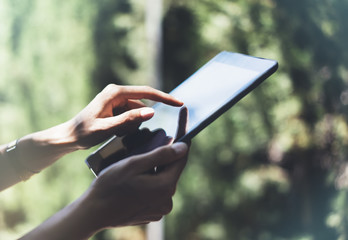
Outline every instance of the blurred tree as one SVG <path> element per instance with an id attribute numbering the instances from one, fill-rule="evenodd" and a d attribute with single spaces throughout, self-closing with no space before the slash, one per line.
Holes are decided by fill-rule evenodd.
<path id="1" fill-rule="evenodd" d="M 163 86 L 167 92 L 181 82 L 222 49 L 279 60 L 280 66 L 278 72 L 196 137 L 193 141 L 190 159 L 175 196 L 174 210 L 166 219 L 166 239 L 257 239 L 261 240 L 306 239 L 348 239 L 348 177 L 347 148 L 348 62 L 347 48 L 348 32 L 346 28 L 348 3 L 340 0 L 304 0 L 300 1 L 272 0 L 259 1 L 253 0 L 216 1 L 210 0 L 174 1 L 166 0 L 163 21 Z M 0 6 L 0 138 L 4 143 L 30 132 L 48 127 L 68 119 L 86 104 L 93 95 L 109 83 L 126 84 L 148 84 L 150 63 L 146 46 L 145 22 L 145 3 L 133 0 L 72 1 L 42 0 L 2 0 Z M 0 239 L 13 238 L 33 227 L 75 198 L 87 187 L 92 178 L 82 162 L 71 158 L 84 159 L 88 152 L 68 157 L 27 183 L 1 193 L 0 198 Z M 97 235 L 94 239 L 124 239 L 123 231 L 106 231 Z M 62 179 L 68 179 L 73 183 L 68 190 Z"/>
<path id="2" fill-rule="evenodd" d="M 175 4 L 172 4 L 169 9 L 164 18 L 163 23 L 163 67 L 164 74 L 163 78 L 164 88 L 168 92 L 178 85 L 197 69 L 197 63 L 193 62 L 199 60 L 200 56 L 203 51 L 201 48 L 199 34 L 199 24 L 191 10 L 184 6 Z"/>
<path id="3" fill-rule="evenodd" d="M 129 24 L 121 25 L 123 23 L 127 23 L 126 21 L 118 21 L 120 18 L 129 17 L 132 11 L 132 6 L 128 0 L 112 1 L 105 0 L 94 4 L 97 6 L 97 14 L 93 29 L 94 48 L 96 57 L 96 65 L 94 73 L 94 82 L 97 87 L 97 92 L 103 89 L 108 83 L 125 84 L 117 70 L 123 66 L 132 69 L 136 69 L 137 65 L 132 56 L 127 50 L 126 46 L 127 36 L 130 27 Z"/>
<path id="4" fill-rule="evenodd" d="M 340 213 L 337 222 L 328 224 L 329 215 L 336 216 L 332 203 L 336 199 L 346 195 L 346 190 L 335 189 L 335 177 L 338 173 L 338 169 L 345 166 L 346 131 L 342 132 L 338 129 L 346 129 L 346 122 L 342 122 L 346 109 L 342 103 L 342 94 L 347 86 L 346 75 L 346 47 L 342 44 L 346 39 L 346 31 L 338 37 L 333 31 L 341 32 L 340 20 L 345 18 L 336 7 L 347 9 L 347 5 L 339 1 L 321 2 L 309 1 L 220 1 L 180 2 L 179 7 L 186 10 L 186 23 L 177 26 L 179 30 L 187 29 L 195 23 L 197 27 L 184 34 L 170 34 L 170 23 L 184 21 L 184 15 L 172 15 L 173 8 L 169 10 L 167 16 L 171 21 L 164 21 L 164 29 L 168 28 L 164 44 L 173 54 L 165 55 L 164 61 L 172 61 L 183 47 L 185 54 L 179 57 L 180 64 L 166 64 L 168 74 L 174 76 L 179 71 L 182 77 L 193 72 L 186 67 L 202 61 L 199 57 L 208 59 L 213 51 L 217 52 L 224 49 L 279 59 L 281 67 L 278 74 L 270 79 L 194 140 L 189 166 L 179 189 L 178 200 L 181 204 L 167 222 L 170 239 L 303 239 L 345 239 L 347 226 L 346 217 Z M 195 42 L 187 43 L 187 36 L 197 33 L 198 26 L 198 34 Z M 189 48 L 190 44 L 197 43 L 205 54 L 194 48 Z M 347 205 L 343 204 L 340 211 L 347 214 Z M 221 35 L 228 36 L 229 43 L 225 44 L 226 38 L 219 39 Z M 184 66 L 179 65 L 186 62 L 191 63 Z M 178 41 L 174 46 L 171 41 Z M 271 176 L 278 175 L 278 179 Z"/>
<path id="5" fill-rule="evenodd" d="M 59 2 L 50 0 L 10 1 L 5 0 L 0 3 L 0 89 L 1 98 L 0 107 L 0 139 L 2 144 L 32 132 L 47 128 L 60 123 L 69 119 L 85 105 L 89 98 L 90 69 L 93 61 L 92 53 L 87 50 L 91 48 L 89 24 L 89 16 L 93 16 L 93 10 L 90 5 L 84 5 L 84 2 L 76 0 Z M 92 177 L 81 161 L 86 154 L 77 153 L 65 158 L 29 181 L 18 185 L 1 193 L 0 198 L 0 239 L 14 239 L 28 231 L 80 195 L 89 184 Z M 66 185 L 67 180 L 71 183 L 67 189 Z"/>

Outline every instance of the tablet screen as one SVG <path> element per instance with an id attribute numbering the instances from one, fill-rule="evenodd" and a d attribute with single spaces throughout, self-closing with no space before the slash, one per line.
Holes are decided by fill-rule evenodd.
<path id="1" fill-rule="evenodd" d="M 277 70 L 277 62 L 272 60 L 256 58 L 251 56 L 236 53 L 222 52 L 212 59 L 189 78 L 169 93 L 181 101 L 183 101 L 188 110 L 187 134 L 175 140 L 180 141 L 188 141 L 236 103 L 270 75 Z M 137 135 L 129 135 L 122 137 L 115 136 L 110 139 L 86 159 L 86 163 L 95 175 L 97 176 L 101 170 L 131 154 L 133 150 L 137 150 L 152 144 L 150 139 L 150 143 Z M 178 126 L 179 115 L 181 107 L 173 107 L 160 103 L 158 103 L 153 106 L 155 113 L 154 117 L 141 125 L 142 130 L 135 133 L 150 133 L 145 136 L 153 134 L 160 137 L 167 136 L 175 138 Z M 138 144 L 137 142 L 145 140 L 146 144 Z M 154 131 L 161 128 L 166 132 L 160 131 Z M 130 137 L 131 141 L 126 140 Z M 148 128 L 150 131 L 143 128 Z"/>
<path id="2" fill-rule="evenodd" d="M 214 59 L 207 64 L 171 92 L 170 94 L 182 101 L 188 109 L 188 134 L 198 127 L 200 124 L 210 117 L 234 98 L 244 91 L 262 75 L 266 69 L 263 69 L 258 66 L 249 67 L 245 67 L 245 56 L 241 54 L 240 59 L 234 55 L 234 61 L 226 60 L 226 55 L 222 62 L 219 58 Z M 179 112 L 180 108 L 172 107 L 161 103 L 154 105 L 155 113 L 154 117 L 141 125 L 152 130 L 159 128 L 164 129 L 168 136 L 174 137 L 176 132 Z M 263 59 L 256 59 L 259 61 L 267 61 Z"/>

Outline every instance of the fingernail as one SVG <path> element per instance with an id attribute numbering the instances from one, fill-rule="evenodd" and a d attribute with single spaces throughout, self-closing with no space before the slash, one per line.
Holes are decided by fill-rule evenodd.
<path id="1" fill-rule="evenodd" d="M 180 143 L 175 143 L 171 146 L 173 150 L 174 150 L 177 155 L 181 155 L 187 152 L 188 147 L 185 143 L 179 142 Z"/>
<path id="2" fill-rule="evenodd" d="M 150 107 L 142 109 L 140 113 L 142 117 L 148 118 L 146 117 L 152 117 L 154 113 L 154 109 L 152 108 L 148 108 Z"/>

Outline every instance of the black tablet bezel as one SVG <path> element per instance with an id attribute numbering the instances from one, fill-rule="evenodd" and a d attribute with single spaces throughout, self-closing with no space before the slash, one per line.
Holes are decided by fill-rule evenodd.
<path id="1" fill-rule="evenodd" d="M 193 137 L 194 137 L 201 131 L 238 102 L 245 96 L 276 71 L 278 67 L 278 62 L 274 60 L 259 58 L 238 53 L 227 52 L 225 51 L 220 53 L 212 59 L 197 71 L 189 78 L 185 81 L 189 81 L 189 79 L 195 75 L 215 61 L 230 64 L 235 66 L 260 72 L 260 74 L 256 76 L 250 84 L 246 85 L 228 99 L 225 104 L 224 104 L 217 109 L 201 122 L 192 127 L 192 129 L 188 129 L 187 133 L 181 137 L 175 140 L 175 142 L 190 142 Z M 121 145 L 121 139 L 114 136 L 89 156 L 85 161 L 88 166 L 97 177 L 97 173 L 93 169 L 93 165 L 94 167 L 97 161 L 104 159 L 100 153 L 101 150 L 111 144 L 115 141 L 118 141 L 117 145 Z M 181 84 L 169 93 L 175 95 L 175 91 Z M 152 106 L 154 107 L 156 113 L 156 105 Z"/>
<path id="2" fill-rule="evenodd" d="M 209 66 L 213 62 L 220 62 L 230 64 L 234 66 L 240 67 L 260 72 L 260 74 L 243 89 L 240 89 L 240 91 L 228 99 L 224 105 L 223 105 L 208 117 L 188 131 L 185 135 L 174 141 L 177 142 L 188 142 L 206 127 L 214 121 L 233 106 L 270 76 L 278 69 L 278 61 L 268 59 L 255 57 L 243 54 L 223 51 L 216 56 L 207 63 L 186 80 L 187 81 L 193 76 L 203 69 Z M 172 91 L 168 94 L 172 94 L 181 84 Z M 156 104 L 154 107 L 156 113 Z"/>

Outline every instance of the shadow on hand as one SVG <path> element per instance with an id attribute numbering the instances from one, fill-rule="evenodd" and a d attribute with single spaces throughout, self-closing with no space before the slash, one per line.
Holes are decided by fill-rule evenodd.
<path id="1" fill-rule="evenodd" d="M 185 135 L 187 126 L 188 116 L 188 111 L 186 107 L 182 107 L 179 114 L 178 121 L 178 126 L 176 135 L 175 139 L 171 136 L 167 136 L 167 135 L 164 129 L 156 129 L 152 131 L 146 128 L 136 130 L 136 131 L 124 137 L 121 142 L 122 146 L 121 149 L 112 154 L 106 158 L 101 160 L 100 166 L 98 172 L 96 172 L 97 176 L 103 169 L 121 160 L 131 156 L 140 154 L 148 152 L 165 145 L 171 144 L 174 140 L 178 140 L 180 138 Z"/>

